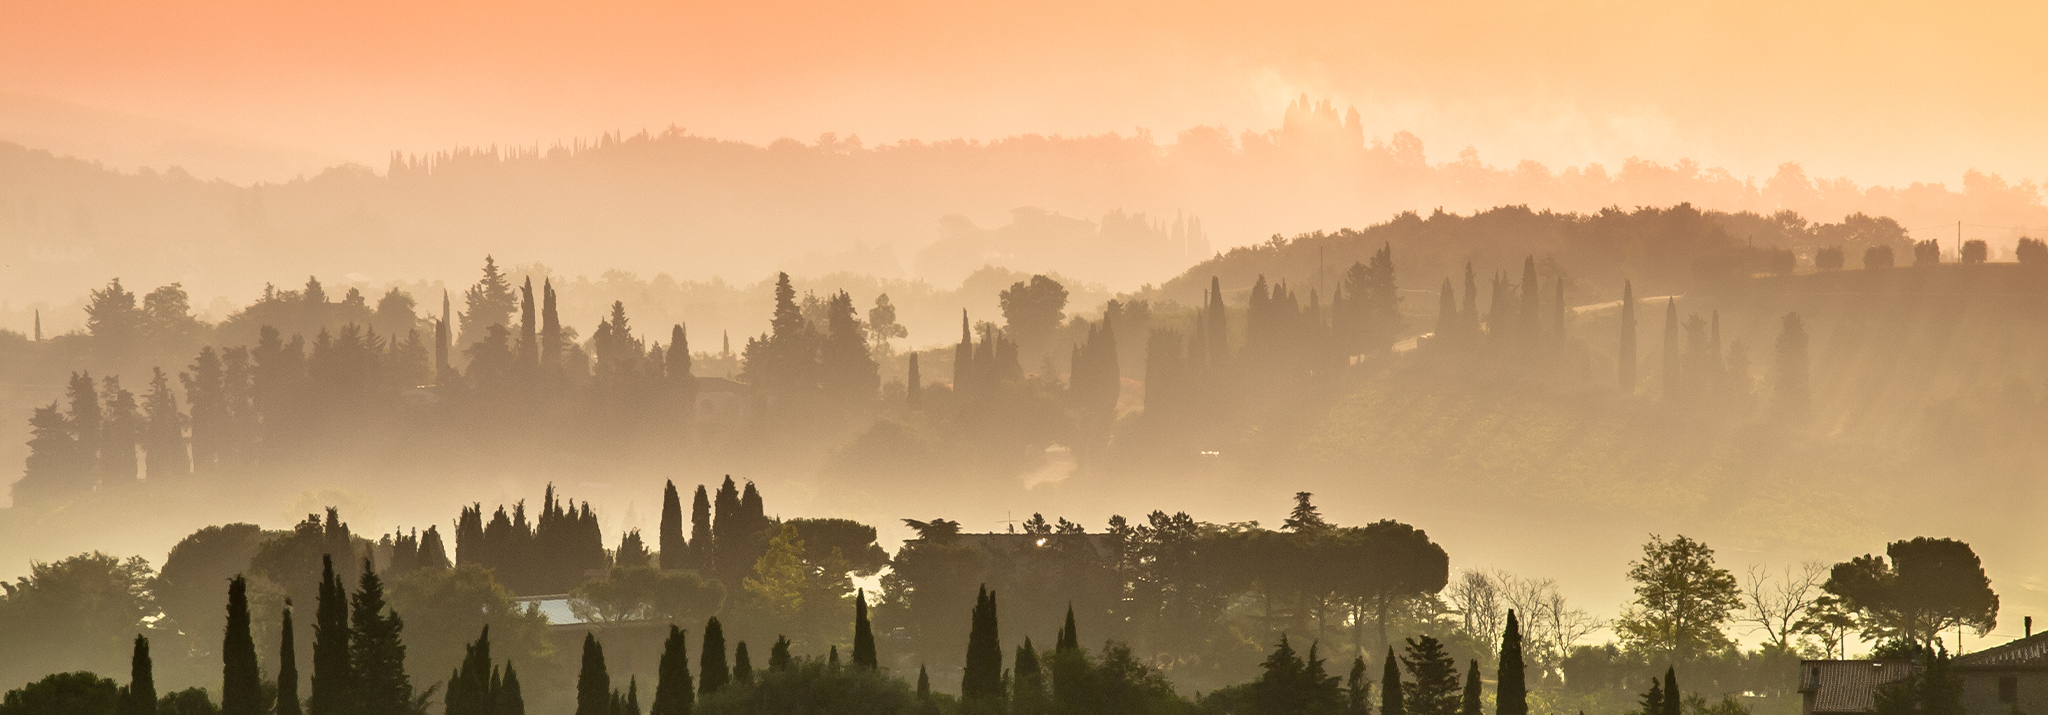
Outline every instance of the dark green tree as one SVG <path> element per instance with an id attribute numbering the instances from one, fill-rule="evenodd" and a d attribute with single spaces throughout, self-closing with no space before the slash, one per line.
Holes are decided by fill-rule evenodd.
<path id="1" fill-rule="evenodd" d="M 1047 692 L 1045 674 L 1040 659 L 1031 639 L 1027 637 L 1022 645 L 1017 647 L 1013 660 L 1013 680 L 1012 691 L 1013 711 L 1019 715 L 1028 715 L 1045 712 L 1050 705 L 1049 693 Z"/>
<path id="2" fill-rule="evenodd" d="M 983 707 L 1000 702 L 1003 696 L 1003 661 L 1000 644 L 996 597 L 983 586 L 978 593 L 971 623 L 961 690 L 963 702 Z"/>
<path id="3" fill-rule="evenodd" d="M 769 671 L 774 672 L 788 671 L 793 665 L 793 658 L 790 651 L 791 643 L 785 636 L 778 636 L 776 642 L 772 645 L 769 662 Z"/>
<path id="4" fill-rule="evenodd" d="M 705 569 L 709 564 L 713 551 L 714 536 L 711 503 L 705 487 L 700 484 L 695 491 L 691 514 L 691 530 L 689 546 L 693 562 L 699 570 Z"/>
<path id="5" fill-rule="evenodd" d="M 1662 397 L 1668 401 L 1677 399 L 1681 391 L 1681 343 L 1679 335 L 1679 322 L 1675 304 L 1675 298 L 1668 298 L 1662 357 Z"/>
<path id="6" fill-rule="evenodd" d="M 662 552 L 662 567 L 666 570 L 678 570 L 685 565 L 695 565 L 689 561 L 690 544 L 682 538 L 682 498 L 676 494 L 676 481 L 669 479 L 667 488 L 662 488 L 662 543 L 658 544 Z"/>
<path id="7" fill-rule="evenodd" d="M 334 570 L 332 554 L 323 556 L 323 572 L 316 611 L 315 638 L 308 715 L 350 715 L 354 710 L 354 681 L 351 651 L 347 590 Z"/>
<path id="8" fill-rule="evenodd" d="M 1441 642 L 1426 634 L 1415 638 L 1407 639 L 1406 654 L 1401 660 L 1404 668 L 1414 680 L 1403 685 L 1405 711 L 1417 715 L 1457 715 L 1461 706 L 1459 676 L 1454 660 L 1445 650 Z"/>
<path id="9" fill-rule="evenodd" d="M 17 689 L 8 691 L 0 702 L 0 715 L 103 715 L 117 711 L 121 701 L 120 689 L 113 680 L 99 677 L 91 672 L 76 672 L 52 674 Z"/>
<path id="10" fill-rule="evenodd" d="M 134 649 L 131 658 L 131 678 L 129 684 L 122 689 L 118 715 L 155 715 L 157 700 L 149 642 L 146 637 L 139 635 L 135 637 Z"/>
<path id="11" fill-rule="evenodd" d="M 276 693 L 274 709 L 275 715 L 301 715 L 302 709 L 299 694 L 299 679 L 296 661 L 295 636 L 291 601 L 287 599 L 281 617 Z"/>
<path id="12" fill-rule="evenodd" d="M 223 666 L 223 682 L 221 694 L 222 715 L 260 715 L 268 709 L 262 700 L 263 692 L 261 677 L 255 646 L 250 629 L 251 622 L 246 591 L 246 579 L 238 576 L 230 582 L 226 631 L 222 648 Z"/>
<path id="13" fill-rule="evenodd" d="M 409 707 L 413 698 L 413 689 L 405 667 L 406 648 L 402 636 L 404 624 L 399 614 L 389 611 L 384 595 L 383 582 L 365 558 L 357 593 L 352 597 L 350 655 L 355 688 L 353 695 L 359 711 L 371 713 L 398 713 Z"/>
<path id="14" fill-rule="evenodd" d="M 1665 695 L 1660 715 L 1681 715 L 1683 711 L 1683 699 L 1682 692 L 1678 686 L 1675 674 L 1675 667 L 1668 666 L 1663 679 L 1663 690 Z"/>
<path id="15" fill-rule="evenodd" d="M 2000 600 L 1971 545 L 1957 540 L 1919 537 L 1888 544 L 1886 557 L 1865 555 L 1834 566 L 1823 588 L 1838 599 L 1854 616 L 1864 637 L 1873 640 L 1901 640 L 1932 649 L 1938 642 L 1941 631 L 1966 625 L 1983 634 L 1995 626 Z"/>
<path id="16" fill-rule="evenodd" d="M 648 715 L 689 715 L 694 708 L 695 696 L 695 685 L 690 670 L 686 644 L 686 632 L 671 624 L 660 661 L 655 696 Z"/>
<path id="17" fill-rule="evenodd" d="M 1380 715 L 1406 715 L 1407 711 L 1403 696 L 1406 689 L 1401 681 L 1399 660 L 1390 646 L 1382 667 Z"/>
<path id="18" fill-rule="evenodd" d="M 905 397 L 907 406 L 914 409 L 922 405 L 922 382 L 919 365 L 919 360 L 917 352 L 911 352 L 908 358 L 908 371 L 906 381 L 906 390 Z"/>
<path id="19" fill-rule="evenodd" d="M 1944 648 L 1938 647 L 1931 649 L 1919 649 L 1919 667 L 1904 678 L 1878 687 L 1874 694 L 1872 715 L 1963 715 L 1966 711 L 1963 705 L 1963 683 L 1953 668 L 1951 659 Z"/>
<path id="20" fill-rule="evenodd" d="M 1367 665 L 1362 656 L 1357 655 L 1347 677 L 1345 687 L 1346 710 L 1347 715 L 1370 715 L 1368 702 L 1371 686 L 1367 676 Z"/>
<path id="21" fill-rule="evenodd" d="M 602 647 L 593 634 L 587 632 L 582 651 L 582 661 L 577 684 L 577 705 L 574 715 L 613 715 L 611 686 Z"/>
<path id="22" fill-rule="evenodd" d="M 856 592 L 852 661 L 854 667 L 875 670 L 879 668 L 879 661 L 869 616 L 864 589 Z"/>
<path id="23" fill-rule="evenodd" d="M 1644 557 L 1631 563 L 1628 578 L 1635 583 L 1636 602 L 1619 617 L 1616 627 L 1624 642 L 1648 653 L 1676 658 L 1681 662 L 1722 649 L 1731 643 L 1722 628 L 1730 620 L 1732 611 L 1742 606 L 1741 593 L 1733 574 L 1715 565 L 1712 548 L 1681 535 L 1669 542 L 1655 535 L 1644 547 Z"/>
<path id="24" fill-rule="evenodd" d="M 732 680 L 732 671 L 728 664 L 722 626 L 715 616 L 707 620 L 702 641 L 699 661 L 700 665 L 700 676 L 698 681 L 699 695 L 708 696 L 721 690 Z"/>
<path id="25" fill-rule="evenodd" d="M 1517 613 L 1510 608 L 1503 634 L 1497 673 L 1497 715 L 1527 715 L 1528 711 L 1524 653 L 1521 633 Z"/>
<path id="26" fill-rule="evenodd" d="M 754 681 L 754 674 L 748 649 L 744 641 L 737 641 L 733 653 L 732 684 L 740 686 L 751 686 Z"/>
<path id="27" fill-rule="evenodd" d="M 1472 659 L 1470 664 L 1464 685 L 1464 690 L 1459 711 L 1460 715 L 1481 715 L 1482 701 L 1482 689 L 1481 676 L 1477 659 Z"/>

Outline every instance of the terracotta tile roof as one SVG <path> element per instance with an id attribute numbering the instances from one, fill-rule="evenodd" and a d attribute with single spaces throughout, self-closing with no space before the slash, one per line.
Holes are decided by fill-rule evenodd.
<path id="1" fill-rule="evenodd" d="M 1803 693 L 1812 693 L 1814 700 L 1813 713 L 1864 713 L 1873 708 L 1875 690 L 1880 686 L 1907 677 L 1914 669 L 1913 663 L 1901 660 L 1802 660 L 1799 691 Z"/>
<path id="2" fill-rule="evenodd" d="M 1958 668 L 2037 668 L 2048 667 L 2048 632 L 2012 641 L 2002 645 L 1957 657 L 1954 662 Z"/>

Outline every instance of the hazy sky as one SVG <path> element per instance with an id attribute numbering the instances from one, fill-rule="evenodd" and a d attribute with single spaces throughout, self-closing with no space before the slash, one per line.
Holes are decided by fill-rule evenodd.
<path id="1" fill-rule="evenodd" d="M 1553 165 L 1689 157 L 1761 179 L 1780 161 L 1799 160 L 1814 174 L 1869 182 L 1956 181 L 1963 169 L 1980 168 L 2012 178 L 2048 177 L 2048 144 L 2039 134 L 2048 8 L 2039 3 L 1755 2 L 1165 2 L 914 0 L 711 3 L 600 0 L 479 2 L 207 0 L 27 0 L 10 4 L 0 35 L 0 90 L 34 93 L 370 162 L 380 168 L 387 152 L 494 143 L 528 144 L 677 124 L 699 134 L 761 142 L 833 131 L 875 141 L 1150 129 L 1163 140 L 1192 125 L 1274 128 L 1287 99 L 1303 92 L 1359 107 L 1370 136 L 1412 129 L 1440 161 L 1471 144 L 1493 165 L 1533 159 Z"/>

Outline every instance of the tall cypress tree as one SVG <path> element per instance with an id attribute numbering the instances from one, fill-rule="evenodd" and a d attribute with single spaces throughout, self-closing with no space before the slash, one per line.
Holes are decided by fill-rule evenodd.
<path id="1" fill-rule="evenodd" d="M 521 686 L 514 667 L 508 660 L 504 669 L 504 675 L 499 688 L 494 695 L 493 702 L 496 709 L 495 715 L 526 715 Z"/>
<path id="2" fill-rule="evenodd" d="M 722 628 L 718 619 L 714 616 L 707 621 L 701 646 L 700 659 L 699 695 L 709 695 L 722 689 L 731 681 L 732 673 L 728 665 Z"/>
<path id="3" fill-rule="evenodd" d="M 1062 630 L 1056 644 L 1056 652 L 1065 652 L 1079 649 L 1078 634 L 1073 608 L 1070 602 Z"/>
<path id="4" fill-rule="evenodd" d="M 577 685 L 577 706 L 574 715 L 612 715 L 612 703 L 610 682 L 601 645 L 592 634 L 587 632 L 583 647 L 581 668 Z"/>
<path id="5" fill-rule="evenodd" d="M 563 347 L 561 327 L 557 311 L 557 298 L 550 279 L 544 279 L 541 325 L 539 337 L 539 363 L 545 373 L 554 374 L 559 372 Z"/>
<path id="6" fill-rule="evenodd" d="M 529 276 L 524 282 L 520 290 L 520 332 L 516 355 L 518 365 L 523 373 L 539 366 L 538 327 L 536 323 L 536 310 L 534 293 Z"/>
<path id="7" fill-rule="evenodd" d="M 1624 394 L 1633 394 L 1636 386 L 1637 350 L 1635 306 L 1631 282 L 1625 281 L 1621 309 L 1619 345 L 1617 355 L 1617 364 L 1619 387 Z"/>
<path id="8" fill-rule="evenodd" d="M 221 692 L 222 715 L 261 715 L 265 709 L 262 699 L 261 676 L 254 643 L 250 630 L 251 621 L 246 590 L 246 580 L 239 575 L 230 582 L 227 621 L 222 649 L 223 665 L 223 682 Z"/>
<path id="9" fill-rule="evenodd" d="M 1390 645 L 1384 664 L 1381 685 L 1381 694 L 1380 715 L 1406 715 L 1398 660 L 1392 647 Z"/>
<path id="10" fill-rule="evenodd" d="M 1499 657 L 1497 677 L 1497 715 L 1527 715 L 1528 711 L 1523 647 L 1517 613 L 1511 609 L 1508 614 Z"/>
<path id="11" fill-rule="evenodd" d="M 1367 666 L 1362 655 L 1357 655 L 1349 672 L 1345 689 L 1347 715 L 1365 715 L 1369 712 L 1367 702 L 1370 691 L 1370 683 L 1367 679 Z"/>
<path id="12" fill-rule="evenodd" d="M 918 678 L 916 686 L 916 696 L 919 702 L 929 702 L 931 698 L 930 687 L 930 683 L 926 667 L 924 665 L 920 665 Z"/>
<path id="13" fill-rule="evenodd" d="M 665 370 L 675 404 L 684 423 L 692 422 L 696 413 L 697 382 L 693 372 L 692 361 L 685 327 L 679 323 L 673 325 L 666 361 Z"/>
<path id="14" fill-rule="evenodd" d="M 735 645 L 733 654 L 732 683 L 741 686 L 751 685 L 753 681 L 753 669 L 747 646 L 744 641 L 738 641 Z"/>
<path id="15" fill-rule="evenodd" d="M 277 689 L 274 711 L 275 715 L 300 715 L 302 711 L 299 695 L 299 679 L 296 663 L 295 638 L 291 602 L 288 598 L 281 618 Z"/>
<path id="16" fill-rule="evenodd" d="M 1477 659 L 1471 659 L 1461 702 L 1460 715 L 1481 715 L 1481 676 Z"/>
<path id="17" fill-rule="evenodd" d="M 700 571 L 705 569 L 714 551 L 714 536 L 711 505 L 705 486 L 700 483 L 695 491 L 691 514 L 691 532 L 689 546 L 695 564 Z"/>
<path id="18" fill-rule="evenodd" d="M 135 638 L 131 660 L 131 678 L 129 684 L 122 691 L 118 710 L 120 715 L 155 715 L 157 699 L 153 676 L 153 667 L 148 638 L 139 635 Z"/>
<path id="19" fill-rule="evenodd" d="M 995 593 L 987 591 L 985 584 L 980 590 L 972 619 L 961 690 L 963 701 L 970 704 L 999 703 L 1003 694 L 1003 660 L 1000 644 L 996 599 Z"/>
<path id="20" fill-rule="evenodd" d="M 451 311 L 449 296 L 444 289 L 443 303 L 440 320 L 435 325 L 435 379 L 437 385 L 453 385 L 456 375 L 450 360 L 451 344 L 452 340 Z"/>
<path id="21" fill-rule="evenodd" d="M 1675 667 L 1668 667 L 1663 680 L 1663 688 L 1664 696 L 1662 704 L 1661 715 L 1682 715 L 1682 695 L 1675 676 Z"/>
<path id="22" fill-rule="evenodd" d="M 852 661 L 855 668 L 878 670 L 879 666 L 875 643 L 863 589 L 857 592 L 853 644 Z"/>
<path id="23" fill-rule="evenodd" d="M 1022 645 L 1017 647 L 1013 660 L 1013 695 L 1014 711 L 1021 714 L 1039 713 L 1045 710 L 1047 703 L 1044 669 L 1038 654 L 1031 640 L 1028 636 Z"/>
<path id="24" fill-rule="evenodd" d="M 654 699 L 648 715 L 688 715 L 693 711 L 695 696 L 695 685 L 689 667 L 685 631 L 671 624 L 670 629 L 659 664 L 658 677 Z"/>
<path id="25" fill-rule="evenodd" d="M 412 700 L 413 689 L 404 665 L 406 649 L 402 639 L 403 621 L 399 614 L 389 611 L 384 597 L 382 582 L 369 559 L 365 559 L 357 593 L 353 597 L 351 612 L 352 630 L 350 654 L 355 687 L 354 699 L 359 710 L 368 713 L 404 712 Z"/>
<path id="26" fill-rule="evenodd" d="M 308 705 L 309 715 L 346 715 L 352 710 L 354 685 L 350 652 L 347 593 L 333 567 L 332 554 L 323 556 L 323 575 L 316 608 L 315 639 Z"/>
<path id="27" fill-rule="evenodd" d="M 683 534 L 683 519 L 678 491 L 671 479 L 665 486 L 659 532 L 659 544 L 661 567 L 665 570 L 672 570 L 682 568 L 688 563 L 688 547 Z"/>
<path id="28" fill-rule="evenodd" d="M 772 645 L 768 668 L 772 672 L 788 671 L 793 664 L 793 659 L 790 651 L 791 643 L 785 636 L 778 636 L 776 642 Z"/>

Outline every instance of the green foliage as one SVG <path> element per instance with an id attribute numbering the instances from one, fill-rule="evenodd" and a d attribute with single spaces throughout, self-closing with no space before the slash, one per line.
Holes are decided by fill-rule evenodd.
<path id="1" fill-rule="evenodd" d="M 144 619 L 158 611 L 149 588 L 155 575 L 148 562 L 137 556 L 123 559 L 93 551 L 50 563 L 32 562 L 28 575 L 4 585 L 5 595 L 0 597 L 0 663 L 45 672 L 90 668 L 103 672 L 117 672 L 127 664 L 120 658 L 136 634 L 147 630 Z"/>
<path id="2" fill-rule="evenodd" d="M 1731 642 L 1721 628 L 1729 621 L 1731 612 L 1742 605 L 1736 580 L 1732 573 L 1715 565 L 1712 548 L 1681 535 L 1668 542 L 1656 535 L 1643 546 L 1643 558 L 1632 562 L 1627 576 L 1635 583 L 1636 600 L 1617 621 L 1616 628 L 1627 646 L 1685 661 L 1727 647 Z"/>
<path id="3" fill-rule="evenodd" d="M 1511 609 L 1508 614 L 1498 659 L 1497 715 L 1526 715 L 1529 711 L 1527 700 L 1527 688 L 1521 631 L 1517 614 Z M 1476 670 L 1473 677 L 1477 677 Z"/>
<path id="4" fill-rule="evenodd" d="M 696 699 L 695 685 L 690 671 L 685 632 L 671 624 L 660 660 L 655 696 L 648 715 L 691 715 Z M 771 670 L 774 661 L 771 656 Z"/>
<path id="5" fill-rule="evenodd" d="M 1919 537 L 1890 543 L 1886 549 L 1891 561 L 1867 554 L 1834 566 L 1823 588 L 1853 614 L 1864 639 L 1884 641 L 1896 639 L 1932 646 L 1942 630 L 1966 625 L 1983 634 L 1995 626 L 2000 601 L 1970 544 L 1956 540 Z"/>
<path id="6" fill-rule="evenodd" d="M 269 708 L 270 703 L 264 702 L 261 673 L 254 642 L 250 631 L 251 619 L 246 591 L 246 579 L 238 576 L 230 582 L 224 643 L 221 650 L 224 664 L 221 704 L 224 715 L 260 715 Z"/>
<path id="7" fill-rule="evenodd" d="M 111 715 L 116 712 L 120 700 L 119 689 L 113 680 L 100 677 L 90 672 L 79 671 L 53 674 L 18 689 L 8 691 L 0 701 L 0 715 Z"/>
<path id="8" fill-rule="evenodd" d="M 1004 698 L 1003 677 L 1003 659 L 1000 643 L 997 603 L 995 594 L 984 588 L 978 593 L 972 616 L 961 688 L 962 701 L 972 707 L 993 707 Z"/>
<path id="9" fill-rule="evenodd" d="M 494 579 L 490 571 L 473 564 L 447 570 L 421 569 L 394 579 L 389 585 L 390 612 L 406 614 L 404 643 L 408 671 L 415 682 L 434 682 L 460 666 L 466 657 L 469 637 L 488 628 L 494 649 L 508 661 L 532 672 L 542 672 L 555 661 L 555 648 L 548 639 L 546 619 L 536 610 L 518 608 L 510 591 Z"/>
<path id="10" fill-rule="evenodd" d="M 1873 715 L 1962 715 L 1965 711 L 1962 700 L 1963 684 L 1953 667 L 1952 660 L 1943 648 L 1922 649 L 1919 660 L 1919 668 L 1906 677 L 1879 687 L 1874 694 Z"/>
<path id="11" fill-rule="evenodd" d="M 222 711 L 211 699 L 205 688 L 194 687 L 166 694 L 160 698 L 157 704 L 157 715 L 219 715 Z"/>
<path id="12" fill-rule="evenodd" d="M 1441 642 L 1427 634 L 1406 640 L 1406 652 L 1400 660 L 1412 680 L 1403 684 L 1404 711 L 1413 715 L 1457 715 L 1461 707 L 1459 677 L 1454 659 L 1444 650 Z"/>
<path id="13" fill-rule="evenodd" d="M 912 713 L 917 699 L 904 681 L 862 668 L 829 668 L 822 662 L 811 659 L 784 670 L 773 670 L 763 673 L 752 688 L 733 688 L 705 696 L 698 704 L 696 712 L 705 715 L 891 715 Z"/>
<path id="14" fill-rule="evenodd" d="M 613 708 L 610 676 L 607 670 L 601 644 L 596 639 L 594 634 L 586 633 L 582 651 L 582 661 L 577 682 L 575 715 L 612 715 Z"/>
<path id="15" fill-rule="evenodd" d="M 704 630 L 699 661 L 700 665 L 700 675 L 698 681 L 698 692 L 700 696 L 706 696 L 724 689 L 731 680 L 732 672 L 727 660 L 723 627 L 718 618 L 714 616 L 708 619 Z"/>

